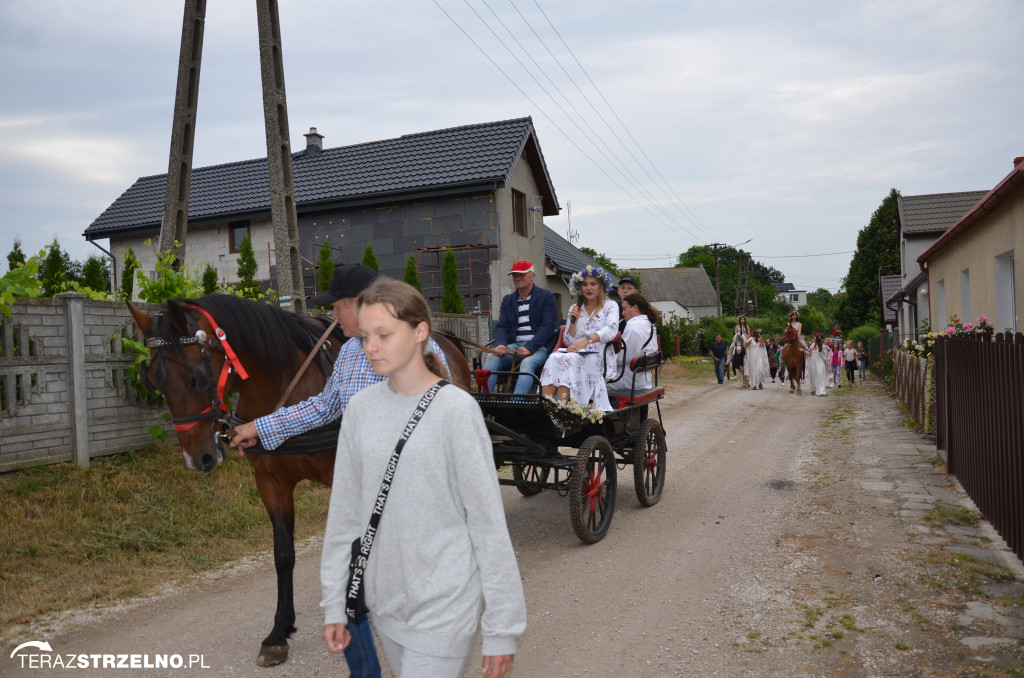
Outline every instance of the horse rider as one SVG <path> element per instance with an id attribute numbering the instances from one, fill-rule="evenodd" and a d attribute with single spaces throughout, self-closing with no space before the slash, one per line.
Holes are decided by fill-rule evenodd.
<path id="1" fill-rule="evenodd" d="M 806 351 L 809 347 L 802 334 L 802 324 L 799 320 L 799 313 L 795 310 L 790 312 L 789 317 L 790 319 L 788 325 L 792 327 L 797 333 L 801 347 Z"/>

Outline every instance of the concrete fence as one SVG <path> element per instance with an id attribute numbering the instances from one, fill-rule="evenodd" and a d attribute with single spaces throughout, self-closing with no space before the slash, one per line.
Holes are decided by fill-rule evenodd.
<path id="1" fill-rule="evenodd" d="M 86 467 L 92 458 L 137 448 L 153 442 L 148 429 L 156 423 L 171 432 L 173 428 L 162 420 L 163 407 L 146 404 L 127 381 L 127 370 L 136 357 L 133 351 L 122 346 L 120 337 L 133 337 L 134 323 L 124 303 L 87 300 L 80 293 L 69 292 L 52 299 L 20 300 L 14 303 L 10 319 L 0 313 L 0 472 L 40 465 L 70 461 Z M 157 305 L 138 304 L 149 312 Z"/>

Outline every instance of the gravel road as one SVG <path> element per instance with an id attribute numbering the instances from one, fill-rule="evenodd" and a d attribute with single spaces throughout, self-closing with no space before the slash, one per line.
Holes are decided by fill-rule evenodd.
<path id="1" fill-rule="evenodd" d="M 551 491 L 525 499 L 513 488 L 503 488 L 507 516 L 526 591 L 529 617 L 512 675 L 630 677 L 713 676 L 1020 676 L 1024 670 L 1024 569 L 986 523 L 943 522 L 935 517 L 961 515 L 970 502 L 950 477 L 933 465 L 934 442 L 905 428 L 899 407 L 872 381 L 834 391 L 829 397 L 793 396 L 777 383 L 752 393 L 727 384 L 686 382 L 667 376 L 668 395 L 662 406 L 669 447 L 667 484 L 660 504 L 641 509 L 633 493 L 631 470 L 620 472 L 617 510 L 606 539 L 584 547 L 572 533 L 566 499 Z M 346 676 L 343 659 L 328 654 L 320 637 L 318 542 L 303 545 L 296 570 L 297 627 L 287 664 L 264 670 L 253 664 L 259 641 L 269 629 L 275 594 L 273 567 L 267 555 L 238 564 L 206 582 L 98 615 L 67 614 L 48 625 L 21 630 L 19 640 L 45 640 L 61 655 L 111 653 L 201 655 L 204 669 L 22 670 L 6 646 L 0 658 L 1 675 L 288 676 Z M 464 675 L 479 675 L 478 648 Z"/>

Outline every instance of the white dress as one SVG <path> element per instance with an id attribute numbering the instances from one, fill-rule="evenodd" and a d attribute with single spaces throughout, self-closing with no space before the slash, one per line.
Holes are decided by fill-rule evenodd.
<path id="1" fill-rule="evenodd" d="M 806 368 L 808 383 L 813 395 L 827 395 L 827 389 L 830 371 L 830 367 L 827 362 L 824 352 L 818 350 L 816 346 L 812 345 L 810 355 L 807 357 Z"/>
<path id="2" fill-rule="evenodd" d="M 609 299 L 593 316 L 589 315 L 584 307 L 580 312 L 575 334 L 569 334 L 567 327 L 563 344 L 567 346 L 587 336 L 598 334 L 600 342 L 586 347 L 578 352 L 567 352 L 563 349 L 556 350 L 548 357 L 541 375 L 541 385 L 569 387 L 569 397 L 583 406 L 592 401 L 599 410 L 607 412 L 612 410 L 607 394 L 605 377 L 603 352 L 607 342 L 612 340 L 618 332 L 619 314 L 617 303 Z"/>
<path id="3" fill-rule="evenodd" d="M 761 385 L 769 373 L 767 353 L 765 347 L 754 338 L 750 337 L 745 342 L 745 355 L 744 370 L 746 374 L 751 388 L 756 389 Z"/>
<path id="4" fill-rule="evenodd" d="M 658 350 L 658 343 L 656 333 L 652 324 L 646 315 L 638 315 L 628 320 L 622 334 L 622 339 L 625 349 L 617 354 L 614 362 L 610 361 L 608 378 L 614 378 L 622 370 L 622 376 L 619 380 L 608 383 L 608 388 L 615 391 L 629 391 L 633 386 L 633 373 L 624 361 L 630 362 L 639 355 L 655 354 Z M 636 377 L 635 387 L 638 392 L 650 389 L 653 385 L 650 371 L 640 372 Z"/>

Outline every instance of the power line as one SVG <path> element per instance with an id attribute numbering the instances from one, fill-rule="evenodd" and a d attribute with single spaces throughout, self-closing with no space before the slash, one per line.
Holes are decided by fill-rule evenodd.
<path id="1" fill-rule="evenodd" d="M 758 259 L 771 258 L 801 258 L 810 257 L 827 256 L 854 253 L 855 249 L 851 251 L 847 251 L 823 253 L 816 254 L 794 255 L 763 256 L 758 255 Z"/>

